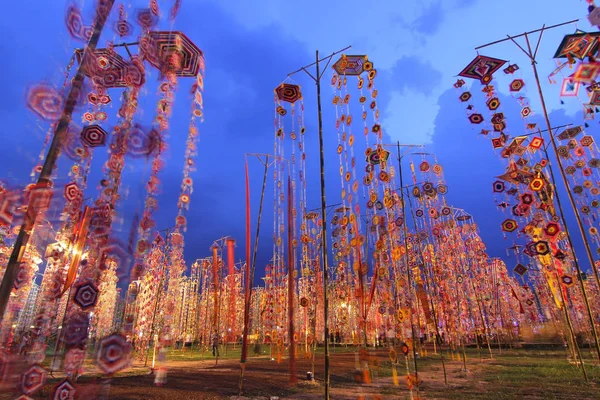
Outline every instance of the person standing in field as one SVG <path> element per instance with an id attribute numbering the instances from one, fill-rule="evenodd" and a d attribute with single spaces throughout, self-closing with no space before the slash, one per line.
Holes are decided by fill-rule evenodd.
<path id="1" fill-rule="evenodd" d="M 164 386 L 167 382 L 167 372 L 166 359 L 167 351 L 165 346 L 161 343 L 159 344 L 158 355 L 157 362 L 158 360 L 158 367 L 155 373 L 155 380 L 154 382 L 156 386 Z"/>
<path id="2" fill-rule="evenodd" d="M 217 333 L 218 332 L 215 332 L 212 338 L 212 348 L 213 356 L 218 356 L 219 354 L 218 346 L 219 344 L 219 337 Z"/>

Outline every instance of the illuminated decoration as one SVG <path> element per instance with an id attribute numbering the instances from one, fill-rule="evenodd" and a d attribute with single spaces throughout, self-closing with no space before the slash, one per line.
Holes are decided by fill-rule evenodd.
<path id="1" fill-rule="evenodd" d="M 107 132 L 101 127 L 97 125 L 93 125 L 84 127 L 81 133 L 81 139 L 82 143 L 90 147 L 95 147 L 104 146 L 106 141 L 107 136 Z"/>
<path id="2" fill-rule="evenodd" d="M 57 120 L 62 115 L 63 101 L 59 92 L 47 85 L 39 85 L 34 87 L 33 87 L 28 91 L 27 98 L 27 104 L 30 110 L 34 112 L 38 116 L 44 120 L 51 121 Z"/>
<path id="3" fill-rule="evenodd" d="M 115 334 L 106 337 L 99 342 L 98 347 L 96 360 L 97 364 L 104 373 L 111 375 L 123 369 L 129 365 L 131 346 L 127 341 L 125 337 L 121 335 Z"/>
<path id="4" fill-rule="evenodd" d="M 485 84 L 491 82 L 491 76 L 503 66 L 507 61 L 479 55 L 457 75 L 478 80 Z"/>
<path id="5" fill-rule="evenodd" d="M 35 364 L 30 367 L 27 370 L 23 375 L 20 388 L 22 392 L 26 395 L 31 395 L 38 391 L 45 384 L 47 372 L 40 364 Z"/>
<path id="6" fill-rule="evenodd" d="M 82 310 L 85 310 L 94 306 L 96 303 L 98 295 L 98 290 L 90 283 L 81 285 L 76 289 L 74 298 L 74 302 L 81 307 Z"/>
<path id="7" fill-rule="evenodd" d="M 554 205 L 554 187 L 551 180 L 544 140 L 537 124 L 530 119 L 534 113 L 527 94 L 527 86 L 517 67 L 502 70 L 510 77 L 509 92 L 519 107 L 525 133 L 518 137 L 511 133 L 504 117 L 506 113 L 499 108 L 491 110 L 493 128 L 500 135 L 492 138 L 492 146 L 506 163 L 505 172 L 497 177 L 499 181 L 494 183 L 493 190 L 497 206 L 505 215 L 501 228 L 506 239 L 512 240 L 514 253 L 517 263 L 514 272 L 521 283 L 512 278 L 514 283 L 511 287 L 512 296 L 518 303 L 520 318 L 524 323 L 532 324 L 543 319 L 561 320 L 564 312 L 572 313 L 582 309 L 582 288 L 576 285 L 570 286 L 568 292 L 562 292 L 560 276 L 575 274 L 577 267 L 573 261 L 571 245 Z M 593 103 L 594 78 L 597 74 L 597 66 L 594 60 L 583 61 L 584 57 L 595 56 L 597 39 L 582 35 L 574 40 L 561 44 L 560 56 L 568 59 L 566 63 L 560 62 L 557 69 L 549 76 L 551 83 L 555 82 L 553 77 L 564 70 L 565 65 L 574 65 L 576 58 L 582 59 L 574 73 L 563 80 L 562 95 L 576 97 L 580 84 L 589 86 L 590 99 Z M 588 155 L 576 138 L 583 131 L 582 127 L 570 127 L 555 137 L 566 142 L 559 147 L 557 152 L 562 162 L 570 164 L 565 172 L 573 179 L 581 173 L 582 180 L 572 187 L 575 195 L 582 195 L 586 185 L 591 192 L 595 186 L 589 178 L 591 169 L 580 157 L 595 158 L 595 155 Z M 497 83 L 492 75 L 484 77 L 480 74 L 469 77 L 481 80 L 481 99 L 488 104 L 497 96 Z M 580 211 L 587 216 L 591 211 L 590 205 L 579 203 Z M 593 116 L 592 104 L 584 105 L 587 109 L 588 118 Z M 589 329 L 577 323 L 574 330 Z M 565 299 L 568 295 L 570 305 L 565 309 Z M 475 62 L 471 62 L 465 70 L 472 69 Z M 469 99 L 474 103 L 478 99 Z"/>
<path id="8" fill-rule="evenodd" d="M 174 279 L 186 269 L 183 259 L 183 233 L 187 223 L 185 213 L 189 207 L 192 188 L 193 159 L 197 154 L 198 129 L 197 120 L 203 118 L 203 54 L 183 33 L 175 31 L 149 31 L 160 26 L 158 4 L 152 0 L 148 8 L 135 14 L 136 22 L 144 28 L 139 43 L 139 54 L 134 54 L 135 43 L 107 44 L 105 48 L 86 47 L 75 52 L 67 67 L 62 88 L 43 84 L 32 87 L 27 93 L 27 105 L 40 121 L 54 122 L 63 115 L 63 108 L 76 108 L 82 126 L 77 125 L 77 115 L 65 114 L 71 120 L 60 153 L 72 162 L 64 172 L 68 176 L 64 188 L 33 184 L 16 196 L 11 189 L 0 192 L 0 219 L 9 232 L 26 217 L 40 221 L 31 234 L 33 243 L 50 243 L 40 257 L 33 246 L 24 253 L 11 298 L 10 313 L 21 310 L 42 259 L 47 261 L 31 328 L 36 334 L 36 341 L 25 351 L 35 355 L 28 358 L 28 363 L 44 362 L 45 346 L 50 337 L 55 337 L 57 354 L 65 354 L 64 368 L 69 376 L 79 376 L 89 338 L 98 344 L 97 363 L 103 373 L 111 375 L 129 365 L 130 347 L 125 336 L 114 335 L 113 320 L 118 293 L 117 282 L 130 272 L 131 260 L 144 267 L 151 246 L 148 241 L 155 226 L 152 215 L 156 208 L 159 189 L 158 173 L 164 164 L 161 156 L 166 146 L 166 133 L 173 104 L 177 77 L 193 77 L 191 119 L 184 162 L 181 198 L 176 217 L 177 229 L 172 235 L 169 259 L 169 291 L 166 296 L 167 304 L 184 279 Z M 126 165 L 130 158 L 134 162 L 151 161 L 152 167 L 143 216 L 135 217 L 129 243 L 125 243 L 118 235 L 115 222 L 122 220 L 120 203 L 129 190 L 121 186 Z M 93 27 L 102 29 L 114 2 L 110 1 L 97 2 L 93 24 L 85 25 L 79 6 L 72 5 L 67 9 L 66 24 L 71 38 L 86 42 L 92 37 Z M 160 95 L 152 128 L 145 128 L 137 112 L 147 74 L 143 61 L 160 70 L 162 81 L 159 88 Z M 99 193 L 90 206 L 82 209 L 94 152 L 107 145 L 109 154 L 102 170 L 103 176 L 98 183 Z M 35 364 L 29 364 L 21 373 L 21 390 L 26 397 L 35 392 L 42 373 Z M 127 20 L 125 7 L 121 5 L 114 29 L 121 38 L 131 35 L 134 28 Z M 53 398 L 73 398 L 76 387 L 66 379 L 55 388 Z M 48 131 L 40 157 L 32 169 L 32 181 L 43 171 L 42 164 L 46 146 L 52 141 L 53 126 Z M 72 67 L 77 65 L 86 77 L 86 85 L 79 90 L 70 90 L 78 80 L 73 78 Z M 130 325 L 131 307 L 125 314 L 123 330 L 126 335 L 133 334 L 134 320 Z M 61 206 L 56 215 L 40 213 L 55 201 Z M 132 268 L 131 278 L 145 278 L 144 268 Z M 176 1 L 169 14 L 172 19 L 177 14 L 180 2 Z M 161 332 L 167 335 L 174 326 L 164 326 Z M 107 107 L 118 99 L 122 100 L 114 108 Z M 6 338 L 4 326 L 0 329 L 3 342 Z M 21 207 L 22 200 L 29 201 L 30 207 Z M 58 230 L 52 232 L 53 223 L 59 224 Z M 166 323 L 174 315 L 165 315 Z"/>
<path id="9" fill-rule="evenodd" d="M 127 86 L 126 77 L 127 71 L 129 64 L 120 54 L 110 49 L 97 49 L 92 53 L 87 53 L 84 58 L 83 50 L 80 49 L 75 52 L 79 64 L 83 63 L 85 73 L 88 78 L 92 79 L 95 84 L 101 87 L 108 88 L 123 88 Z"/>
<path id="10" fill-rule="evenodd" d="M 368 60 L 367 56 L 363 55 L 346 55 L 344 54 L 334 63 L 332 67 L 338 75 L 353 76 L 359 76 L 365 71 L 369 71 L 373 69 L 373 64 Z"/>
<path id="11" fill-rule="evenodd" d="M 502 229 L 507 232 L 512 232 L 516 230 L 518 226 L 516 221 L 511 219 L 506 219 L 502 224 Z"/>
<path id="12" fill-rule="evenodd" d="M 73 384 L 69 379 L 65 379 L 59 383 L 56 387 L 54 391 L 53 400 L 71 400 L 75 398 L 76 388 Z"/>
<path id="13" fill-rule="evenodd" d="M 283 83 L 278 87 L 276 88 L 276 92 L 277 96 L 281 101 L 289 103 L 294 103 L 302 98 L 300 87 L 297 85 Z"/>
<path id="14" fill-rule="evenodd" d="M 524 86 L 525 85 L 523 80 L 521 79 L 514 79 L 510 84 L 510 91 L 513 92 L 519 92 Z"/>
<path id="15" fill-rule="evenodd" d="M 164 74 L 173 74 L 178 77 L 189 77 L 196 78 L 204 69 L 204 59 L 202 51 L 182 32 L 172 31 L 152 31 L 143 36 L 140 42 L 140 46 L 144 57 L 148 62 Z"/>

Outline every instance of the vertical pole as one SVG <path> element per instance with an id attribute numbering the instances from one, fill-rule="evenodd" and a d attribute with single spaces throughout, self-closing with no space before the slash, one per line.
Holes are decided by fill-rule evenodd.
<path id="1" fill-rule="evenodd" d="M 287 212 L 288 214 L 288 230 L 287 234 L 288 238 L 288 261 L 288 325 L 289 360 L 290 378 L 290 384 L 295 385 L 297 381 L 296 360 L 296 342 L 294 338 L 295 334 L 294 329 L 295 324 L 294 319 L 295 275 L 296 270 L 295 265 L 293 239 L 294 231 L 292 187 L 291 178 L 288 174 Z"/>
<path id="2" fill-rule="evenodd" d="M 469 279 L 470 282 L 473 290 L 481 320 L 482 320 L 482 325 L 484 332 L 485 337 L 490 356 L 490 359 L 493 359 L 493 355 L 490 344 L 489 339 L 489 331 L 488 331 L 486 319 L 481 306 L 480 298 L 478 294 L 472 279 Z"/>
<path id="3" fill-rule="evenodd" d="M 589 381 L 582 356 L 580 350 L 573 327 L 569 314 L 568 309 L 567 301 L 564 294 L 562 287 L 559 287 L 558 290 L 560 294 L 566 322 L 569 329 L 570 336 L 573 342 L 574 349 L 573 354 L 575 356 L 576 360 L 579 359 L 581 365 L 582 373 L 586 382 Z M 555 274 L 558 281 L 560 282 L 560 279 L 556 270 L 555 269 Z"/>
<path id="4" fill-rule="evenodd" d="M 56 358 L 62 339 L 63 333 L 65 330 L 65 323 L 69 304 L 69 300 L 67 300 L 64 311 L 62 317 L 60 326 L 61 328 L 56 336 L 56 341 L 55 346 L 53 352 L 53 356 L 52 361 L 50 365 L 50 370 L 51 376 L 54 371 L 54 366 Z M 67 299 L 71 299 L 72 291 L 73 287 L 72 285 L 69 289 L 67 296 Z M 57 305 L 60 306 L 60 298 Z"/>
<path id="5" fill-rule="evenodd" d="M 588 315 L 594 336 L 596 340 L 596 334 L 593 316 L 589 303 L 586 290 L 584 284 L 582 274 L 571 238 L 572 237 L 568 233 L 566 221 L 558 193 L 556 197 L 557 204 L 563 225 L 567 233 L 567 240 L 571 249 L 572 254 L 582 292 L 587 308 Z M 567 304 L 563 294 L 562 287 L 558 273 L 556 273 L 558 283 L 564 310 L 565 321 L 569 329 L 570 337 L 572 341 L 573 353 L 572 353 L 574 357 L 579 357 L 583 371 L 584 377 L 586 381 L 588 380 L 580 351 L 569 314 Z M 556 188 L 556 181 L 551 164 L 549 162 L 548 166 L 553 187 Z M 549 159 L 549 156 L 546 145 L 543 148 L 546 158 Z M 549 281 L 547 286 L 550 286 Z"/>
<path id="6" fill-rule="evenodd" d="M 213 294 L 214 296 L 213 323 L 213 327 L 214 333 L 212 337 L 214 342 L 214 338 L 217 337 L 217 342 L 215 358 L 215 366 L 217 365 L 219 356 L 219 350 L 218 348 L 220 335 L 219 332 L 220 303 L 219 305 L 220 288 L 219 287 L 220 285 L 218 259 L 218 247 L 216 243 L 211 247 L 213 256 L 212 257 L 213 281 L 214 290 Z"/>
<path id="7" fill-rule="evenodd" d="M 367 325 L 368 316 L 367 309 L 367 305 L 365 293 L 364 289 L 365 285 L 366 273 L 362 274 L 362 259 L 359 259 L 361 268 L 360 273 L 360 291 L 361 317 L 363 321 L 364 325 L 363 331 L 364 341 L 364 346 L 366 351 L 368 346 Z M 369 252 L 368 254 L 369 246 L 369 236 L 368 219 L 365 223 L 365 254 L 364 258 L 367 269 L 368 268 Z M 359 237 L 358 231 L 356 236 Z"/>
<path id="8" fill-rule="evenodd" d="M 201 330 L 200 323 L 199 323 L 201 315 L 201 293 L 200 295 L 203 279 L 203 272 L 201 266 L 198 269 L 199 272 L 197 274 L 198 277 L 196 289 L 196 305 L 195 328 L 195 333 L 194 340 L 198 342 L 199 347 L 200 343 Z M 198 263 L 198 260 L 195 261 Z"/>
<path id="9" fill-rule="evenodd" d="M 49 188 L 52 184 L 51 176 L 56 165 L 78 97 L 81 91 L 85 75 L 85 65 L 82 61 L 72 82 L 71 88 L 67 97 L 62 115 L 56 126 L 51 144 L 49 148 L 36 186 Z M 31 196 L 28 205 L 28 212 L 22 225 L 10 256 L 0 288 L 0 323 L 4 316 L 16 275 L 17 268 L 20 264 L 34 227 L 37 214 L 45 211 L 47 206 L 39 206 L 35 204 L 35 196 Z M 96 47 L 109 14 L 114 4 L 114 0 L 105 0 L 101 11 L 97 9 L 94 29 L 84 53 L 94 51 Z"/>
<path id="10" fill-rule="evenodd" d="M 323 134 L 321 95 L 319 53 L 317 49 L 316 54 L 316 81 L 317 95 L 318 117 L 318 131 L 320 155 L 320 173 L 321 195 L 322 240 L 323 285 L 324 291 L 323 297 L 324 317 L 324 349 L 325 385 L 325 400 L 330 400 L 330 394 L 329 357 L 329 348 L 328 305 L 328 298 L 327 294 L 328 288 L 328 261 L 327 238 L 326 203 L 325 180 L 324 155 Z"/>
<path id="11" fill-rule="evenodd" d="M 456 327 L 459 332 L 457 332 L 457 336 L 459 340 L 459 346 L 460 344 L 462 350 L 463 368 L 463 372 L 467 372 L 466 357 L 466 355 L 464 343 L 460 327 L 460 318 L 461 310 L 459 293 L 458 289 L 458 285 L 455 286 L 456 304 L 456 308 L 458 315 L 458 322 L 459 320 L 457 327 Z"/>
<path id="12" fill-rule="evenodd" d="M 165 251 L 163 254 L 161 276 L 158 287 L 157 288 L 155 306 L 153 312 L 149 338 L 154 342 L 154 330 L 156 315 L 160 301 L 162 290 L 166 273 L 166 262 L 167 254 L 169 250 L 167 243 L 170 244 L 169 236 L 169 232 L 167 229 L 167 241 L 169 241 L 165 243 Z M 148 349 L 145 349 L 145 356 L 144 367 L 148 366 L 147 365 L 148 357 Z M 156 342 L 152 345 L 156 347 Z"/>
<path id="13" fill-rule="evenodd" d="M 203 263 L 203 268 L 205 265 L 205 277 L 203 285 L 203 296 L 204 294 L 206 304 L 204 321 L 205 319 L 204 330 L 204 341 L 207 341 L 206 346 L 203 347 L 203 355 L 205 350 L 207 350 L 209 345 L 212 345 L 212 329 L 209 329 L 208 325 L 209 319 L 210 321 L 209 314 L 210 310 L 209 309 L 209 296 L 210 292 L 209 287 L 209 281 L 210 277 L 208 271 L 209 265 L 207 260 L 206 263 Z"/>
<path id="14" fill-rule="evenodd" d="M 436 352 L 436 342 L 440 349 L 440 359 L 441 361 L 445 384 L 448 384 L 443 350 L 441 337 L 439 329 L 438 321 L 432 294 L 430 294 L 429 298 L 432 315 L 434 321 L 436 337 L 434 343 L 434 352 Z M 411 213 L 411 218 L 412 216 L 415 232 L 417 235 L 417 228 L 416 219 L 414 214 L 412 202 L 407 187 L 407 196 L 409 200 L 409 206 Z M 429 281 L 428 275 L 425 274 L 427 286 L 433 290 L 433 285 Z M 423 259 L 421 244 L 421 240 L 420 237 L 417 241 L 421 255 L 421 259 Z M 401 188 L 402 192 L 405 188 Z M 433 273 L 433 267 L 432 269 L 432 275 Z M 434 279 L 433 275 L 431 279 Z"/>
<path id="15" fill-rule="evenodd" d="M 549 135 L 551 145 L 552 145 L 562 179 L 572 208 L 575 214 L 577 224 L 585 246 L 586 252 L 598 286 L 600 289 L 600 278 L 596 269 L 591 251 L 579 213 L 579 211 L 574 201 L 571 190 L 562 165 L 553 133 L 540 82 L 536 63 L 529 39 L 527 34 L 524 34 L 532 66 L 544 117 Z M 600 345 L 593 317 L 582 278 L 581 270 L 578 264 L 574 248 L 572 245 L 570 235 L 567 234 L 569 243 L 573 252 L 575 264 L 581 286 L 589 317 L 592 333 L 595 341 L 595 345 L 598 359 L 600 360 Z M 556 192 L 557 202 L 559 206 L 565 230 L 569 233 L 558 195 Z"/>
<path id="16" fill-rule="evenodd" d="M 241 355 L 241 369 L 239 389 L 239 396 L 241 396 L 243 391 L 243 378 L 247 356 L 248 336 L 250 320 L 250 307 L 252 292 L 252 283 L 254 276 L 254 270 L 256 262 L 262 213 L 264 196 L 266 187 L 269 163 L 269 157 L 267 154 L 264 164 L 264 171 L 259 208 L 252 260 L 246 259 L 245 295 L 244 320 Z M 247 194 L 248 220 L 249 218 L 249 187 L 247 187 Z M 246 243 L 247 248 L 246 254 L 249 254 L 249 235 Z M 247 228 L 249 231 L 249 226 Z"/>
<path id="17" fill-rule="evenodd" d="M 236 315 L 235 310 L 236 312 L 235 275 L 234 277 L 235 269 L 235 239 L 229 238 L 225 240 L 227 245 L 228 271 L 229 290 L 228 301 L 228 323 L 227 332 L 228 338 L 227 340 L 234 343 L 234 348 L 237 341 L 237 336 Z"/>
<path id="18" fill-rule="evenodd" d="M 397 145 L 398 173 L 399 175 L 401 192 L 402 210 L 404 220 L 403 223 L 404 243 L 405 251 L 405 259 L 409 289 L 412 292 L 413 287 L 412 282 L 409 263 L 407 236 L 408 235 L 407 224 L 405 200 L 403 187 L 402 162 L 400 142 L 398 140 Z M 418 378 L 417 353 L 416 347 L 417 343 L 415 332 L 414 316 L 411 309 L 411 329 L 413 345 L 413 355 L 417 392 L 419 392 Z M 415 290 L 415 300 L 417 298 Z"/>

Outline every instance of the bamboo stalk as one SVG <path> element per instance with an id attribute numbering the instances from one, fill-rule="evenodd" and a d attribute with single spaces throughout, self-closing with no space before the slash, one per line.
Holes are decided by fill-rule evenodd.
<path id="1" fill-rule="evenodd" d="M 65 103 L 62 115 L 56 126 L 52 140 L 36 185 L 39 188 L 51 188 L 52 184 L 51 176 L 55 167 L 67 134 L 67 130 L 82 87 L 85 76 L 85 66 L 83 61 L 79 66 L 76 74 L 72 81 L 72 85 Z M 37 204 L 37 197 L 33 195 L 29 198 L 28 211 L 21 227 L 6 268 L 4 276 L 0 285 L 0 324 L 3 320 L 17 272 L 26 248 L 35 225 L 37 214 L 45 212 L 49 204 Z M 114 0 L 105 0 L 103 4 L 104 12 L 96 12 L 96 22 L 91 36 L 84 52 L 94 52 L 109 14 L 114 4 Z"/>

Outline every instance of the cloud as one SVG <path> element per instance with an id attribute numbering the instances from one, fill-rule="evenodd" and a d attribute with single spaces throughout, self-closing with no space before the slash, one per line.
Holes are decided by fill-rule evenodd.
<path id="1" fill-rule="evenodd" d="M 385 110 L 383 120 L 383 126 L 385 126 L 385 132 L 394 142 L 399 140 L 403 143 L 416 144 L 430 144 L 435 126 L 435 118 L 439 109 L 437 105 L 431 105 L 435 98 L 423 94 L 412 89 L 405 89 L 400 92 L 393 92 Z"/>
<path id="2" fill-rule="evenodd" d="M 440 85 L 442 76 L 441 72 L 432 67 L 430 63 L 424 62 L 419 58 L 415 56 L 407 56 L 398 60 L 389 72 L 386 83 L 395 90 L 401 90 L 408 89 L 422 93 L 426 95 L 431 95 L 436 88 Z"/>
<path id="3" fill-rule="evenodd" d="M 431 1 L 404 4 L 401 8 L 395 1 L 383 1 L 367 6 L 357 0 L 352 0 L 341 8 L 336 5 L 312 0 L 297 4 L 268 1 L 258 14 L 254 11 L 255 5 L 238 0 L 223 7 L 237 21 L 251 30 L 278 25 L 282 35 L 292 38 L 305 45 L 298 52 L 306 51 L 309 58 L 317 47 L 325 54 L 351 44 L 354 52 L 367 54 L 379 71 L 388 73 L 404 60 L 419 60 L 414 69 L 425 68 L 420 74 L 413 75 L 414 86 L 424 87 L 427 96 L 416 95 L 419 111 L 413 118 L 403 110 L 415 109 L 413 92 L 404 92 L 407 86 L 418 93 L 422 90 L 404 83 L 412 78 L 400 74 L 385 86 L 385 90 L 395 102 L 393 106 L 380 102 L 387 111 L 387 121 L 397 121 L 387 128 L 388 132 L 398 131 L 402 118 L 410 117 L 415 121 L 404 121 L 413 127 L 411 134 L 421 139 L 431 136 L 431 123 L 422 123 L 425 110 L 429 119 L 433 117 L 432 110 L 437 109 L 438 97 L 453 84 L 454 77 L 475 55 L 473 48 L 478 45 L 524 31 L 534 29 L 543 24 L 559 22 L 565 19 L 565 8 L 582 9 L 579 1 L 571 0 L 562 7 L 540 7 L 539 3 L 516 0 L 500 3 L 471 0 Z M 571 26 L 546 32 L 539 51 L 539 70 L 543 81 L 554 68 L 554 63 L 548 59 L 562 36 L 571 31 Z M 509 42 L 482 51 L 486 54 L 520 63 L 525 79 L 533 85 L 533 78 L 528 61 L 516 46 Z M 558 100 L 557 87 L 543 82 L 548 98 L 549 110 L 564 108 Z M 530 96 L 534 110 L 541 107 L 533 89 Z M 437 71 L 435 85 L 427 81 L 433 71 Z M 502 92 L 508 94 L 507 82 L 500 83 Z M 491 16 L 506 23 L 489 24 Z M 567 106 L 575 112 L 576 104 Z"/>
<path id="4" fill-rule="evenodd" d="M 428 35 L 432 35 L 438 31 L 444 18 L 444 10 L 442 7 L 441 1 L 430 5 L 423 13 L 415 22 L 413 26 L 416 31 L 423 34 Z"/>
<path id="5" fill-rule="evenodd" d="M 228 1 L 226 6 L 221 1 L 213 1 L 218 4 L 239 23 L 252 30 L 274 25 L 279 27 L 283 35 L 304 44 L 308 54 L 312 54 L 314 49 L 320 49 L 324 55 L 349 45 L 360 53 L 367 53 L 383 67 L 389 67 L 410 48 L 416 49 L 419 44 L 412 41 L 411 26 L 436 0 L 428 0 L 420 2 L 409 2 L 400 7 L 393 1 L 382 1 L 367 5 L 359 0 L 349 0 L 340 8 L 338 4 L 312 0 L 308 0 L 301 3 L 288 3 L 270 0 L 262 2 L 260 12 L 256 13 L 256 5 L 243 0 Z"/>

